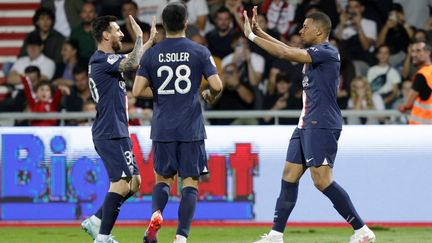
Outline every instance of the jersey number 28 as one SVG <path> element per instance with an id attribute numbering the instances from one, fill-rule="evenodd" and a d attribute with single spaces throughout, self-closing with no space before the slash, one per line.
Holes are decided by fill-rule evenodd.
<path id="1" fill-rule="evenodd" d="M 178 66 L 175 70 L 176 79 L 174 81 L 174 88 L 176 89 L 166 89 L 167 85 L 170 83 L 173 78 L 174 74 L 173 69 L 169 66 L 164 65 L 164 66 L 159 67 L 157 71 L 157 77 L 162 77 L 162 72 L 167 72 L 167 77 L 158 89 L 158 94 L 160 95 L 164 95 L 175 94 L 175 92 L 182 94 L 185 94 L 189 92 L 191 88 L 191 81 L 189 77 L 190 77 L 191 72 L 190 68 L 186 65 L 182 65 Z M 183 88 L 180 87 L 180 82 L 185 82 L 186 86 Z"/>

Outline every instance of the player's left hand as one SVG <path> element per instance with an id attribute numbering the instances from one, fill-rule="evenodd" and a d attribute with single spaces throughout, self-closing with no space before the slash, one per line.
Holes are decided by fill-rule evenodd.
<path id="1" fill-rule="evenodd" d="M 253 32 L 257 32 L 257 31 L 261 30 L 261 29 L 258 23 L 257 10 L 257 6 L 254 6 L 252 11 L 253 13 L 252 20 L 252 24 L 251 22 L 252 26 L 251 25 L 252 29 Z"/>
<path id="2" fill-rule="evenodd" d="M 154 41 L 155 38 L 158 33 L 157 31 L 156 24 L 156 17 L 154 16 L 153 15 L 152 20 L 150 35 L 149 40 L 152 41 Z"/>
<path id="3" fill-rule="evenodd" d="M 216 97 L 214 97 L 211 93 L 210 89 L 206 89 L 202 92 L 202 96 L 205 101 L 211 104 L 214 102 Z"/>
<path id="4" fill-rule="evenodd" d="M 252 31 L 252 30 L 246 10 L 243 11 L 244 23 L 244 33 L 247 38 L 249 35 Z"/>

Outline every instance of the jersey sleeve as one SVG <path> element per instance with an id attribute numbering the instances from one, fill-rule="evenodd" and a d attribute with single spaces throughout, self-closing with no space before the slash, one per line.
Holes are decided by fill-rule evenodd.
<path id="1" fill-rule="evenodd" d="M 113 54 L 108 54 L 103 62 L 103 63 L 105 70 L 109 73 L 114 73 L 119 72 L 119 66 L 121 62 L 126 56 L 127 55 Z"/>
<path id="2" fill-rule="evenodd" d="M 149 67 L 149 63 L 151 59 L 151 49 L 150 49 L 146 51 L 146 52 L 143 56 L 140 61 L 140 64 L 136 75 L 145 77 L 146 78 L 149 80 L 150 79 L 150 75 L 148 67 Z"/>
<path id="3" fill-rule="evenodd" d="M 332 60 L 333 61 L 339 61 L 339 54 L 333 50 L 329 48 L 325 48 L 321 46 L 313 46 L 311 47 L 306 49 L 312 60 L 312 64 L 319 64 L 328 61 Z"/>
<path id="4" fill-rule="evenodd" d="M 204 76 L 206 79 L 211 76 L 218 73 L 217 72 L 217 71 L 215 62 L 210 52 L 207 48 L 203 48 L 203 60 L 202 58 L 203 64 L 203 72 Z"/>

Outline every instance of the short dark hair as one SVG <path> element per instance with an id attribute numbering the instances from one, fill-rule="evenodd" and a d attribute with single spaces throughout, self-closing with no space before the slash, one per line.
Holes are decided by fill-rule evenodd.
<path id="1" fill-rule="evenodd" d="M 33 32 L 34 33 L 30 33 L 26 39 L 25 42 L 28 45 L 37 45 L 39 46 L 43 45 L 43 42 L 40 36 L 39 37 L 39 33 L 35 33 Z"/>
<path id="2" fill-rule="evenodd" d="M 55 22 L 55 16 L 54 12 L 50 9 L 45 7 L 40 7 L 42 8 L 37 9 L 32 19 L 33 25 L 37 27 L 37 22 L 41 16 L 45 15 L 49 16 L 52 20 L 53 24 L 52 27 L 54 26 Z"/>
<path id="3" fill-rule="evenodd" d="M 322 12 L 318 12 L 320 11 L 316 12 L 315 12 L 306 16 L 306 18 L 308 18 L 312 19 L 314 23 L 318 22 L 318 23 L 324 30 L 326 35 L 329 36 L 332 26 L 331 21 L 328 15 Z"/>
<path id="4" fill-rule="evenodd" d="M 63 44 L 67 44 L 71 46 L 74 50 L 75 49 L 77 54 L 76 54 L 78 58 L 80 50 L 79 48 L 79 44 L 77 40 L 73 39 L 67 39 L 69 40 L 65 40 L 63 43 Z"/>
<path id="5" fill-rule="evenodd" d="M 39 68 L 39 67 L 31 65 L 29 66 L 27 66 L 24 71 L 24 73 L 31 73 L 36 72 L 38 77 L 41 77 L 41 72 Z"/>
<path id="6" fill-rule="evenodd" d="M 128 4 L 132 4 L 135 8 L 136 9 L 138 9 L 138 6 L 136 2 L 131 0 L 126 0 L 128 1 L 124 1 L 121 5 L 122 9 L 124 5 Z"/>
<path id="7" fill-rule="evenodd" d="M 85 71 L 86 75 L 88 73 L 88 69 L 87 65 L 82 64 L 78 64 L 73 68 L 72 72 L 73 76 L 77 75 L 78 74 L 84 73 Z"/>
<path id="8" fill-rule="evenodd" d="M 223 6 L 222 6 L 217 10 L 216 15 L 217 16 L 221 13 L 228 13 L 231 17 L 231 13 L 227 7 Z"/>
<path id="9" fill-rule="evenodd" d="M 423 49 L 427 51 L 432 52 L 432 47 L 429 43 L 428 41 L 419 40 L 415 40 L 411 43 L 413 44 L 417 44 L 424 43 L 425 45 Z"/>
<path id="10" fill-rule="evenodd" d="M 163 25 L 166 31 L 169 32 L 175 33 L 181 31 L 185 28 L 185 24 L 188 17 L 187 10 L 186 6 L 182 3 L 180 2 L 174 2 L 169 4 L 163 9 L 162 15 Z"/>
<path id="11" fill-rule="evenodd" d="M 96 19 L 92 24 L 92 28 L 93 28 L 92 32 L 93 36 L 98 43 L 100 43 L 102 40 L 103 32 L 106 31 L 110 31 L 110 22 L 115 22 L 117 21 L 117 17 L 108 15 L 106 16 L 101 16 L 97 18 Z"/>

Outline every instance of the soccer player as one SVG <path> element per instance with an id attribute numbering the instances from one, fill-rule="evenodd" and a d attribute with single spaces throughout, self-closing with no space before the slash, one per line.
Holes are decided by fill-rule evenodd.
<path id="1" fill-rule="evenodd" d="M 111 235 L 111 231 L 119 213 L 121 205 L 138 190 L 141 180 L 134 159 L 132 151 L 132 143 L 129 137 L 127 108 L 126 85 L 121 72 L 137 70 L 140 59 L 145 51 L 153 44 L 153 40 L 156 34 L 155 21 L 153 23 L 150 38 L 143 46 L 142 32 L 139 26 L 131 16 L 128 17 L 136 37 L 134 48 L 127 56 L 115 54 L 123 47 L 121 41 L 124 36 L 116 22 L 116 17 L 110 16 L 101 16 L 93 22 L 93 34 L 98 44 L 97 50 L 89 60 L 89 84 L 92 97 L 96 103 L 97 114 L 92 129 L 93 142 L 96 150 L 102 159 L 110 180 L 110 186 L 103 204 L 96 214 L 82 222 L 82 228 L 91 235 L 95 242 L 117 242 Z"/>
<path id="2" fill-rule="evenodd" d="M 153 117 L 151 131 L 152 146 L 154 157 L 154 166 L 156 181 L 152 195 L 152 217 L 144 236 L 144 242 L 149 243 L 157 242 L 157 233 L 163 220 L 162 213 L 168 201 L 170 189 L 177 173 L 182 179 L 181 199 L 178 211 L 179 222 L 174 242 L 186 242 L 189 232 L 197 201 L 199 176 L 208 173 L 204 140 L 206 136 L 199 97 L 199 90 L 202 74 L 208 81 L 211 87 L 202 92 L 204 99 L 212 103 L 222 91 L 222 83 L 217 73 L 216 66 L 208 49 L 184 37 L 187 24 L 187 9 L 182 3 L 176 2 L 167 5 L 163 10 L 162 19 L 167 38 L 147 51 L 141 61 L 133 87 L 133 95 L 138 96 L 143 95 L 147 86 L 152 88 L 154 98 Z"/>
<path id="3" fill-rule="evenodd" d="M 305 170 L 309 168 L 315 185 L 323 194 L 329 198 L 340 215 L 354 228 L 355 232 L 349 243 L 367 243 L 375 241 L 375 235 L 364 223 L 356 211 L 348 195 L 343 188 L 333 180 L 333 167 L 337 149 L 337 144 L 342 127 L 342 119 L 340 110 L 336 102 L 340 64 L 340 60 L 338 50 L 328 42 L 328 37 L 331 30 L 331 21 L 326 14 L 319 12 L 308 15 L 299 34 L 308 48 L 301 49 L 288 46 L 265 33 L 257 23 L 256 6 L 253 10 L 252 25 L 251 27 L 246 11 L 244 15 L 244 34 L 252 41 L 273 55 L 293 62 L 304 63 L 303 72 L 303 107 L 298 126 L 293 133 L 288 148 L 281 184 L 281 190 L 276 203 L 273 227 L 269 234 L 263 236 L 259 243 L 272 242 L 283 242 L 283 234 L 288 218 L 296 203 L 298 191 L 298 183 Z"/>

